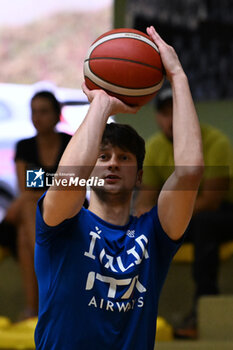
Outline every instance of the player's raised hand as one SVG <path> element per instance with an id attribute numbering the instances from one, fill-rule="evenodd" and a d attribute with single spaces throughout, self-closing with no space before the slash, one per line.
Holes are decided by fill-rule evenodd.
<path id="1" fill-rule="evenodd" d="M 100 103 L 104 103 L 108 109 L 108 112 L 109 116 L 121 113 L 125 113 L 134 114 L 140 109 L 140 107 L 132 106 L 130 106 L 124 103 L 120 100 L 107 94 L 104 90 L 100 89 L 91 90 L 87 88 L 86 84 L 84 82 L 82 85 L 82 89 L 83 91 L 86 95 L 90 103 L 96 98 L 99 98 L 99 102 L 101 100 L 102 102 Z"/>
<path id="2" fill-rule="evenodd" d="M 148 34 L 158 47 L 160 52 L 161 57 L 166 73 L 168 80 L 171 81 L 174 75 L 181 73 L 183 73 L 183 69 L 180 62 L 178 57 L 173 47 L 169 45 L 162 39 L 153 26 L 151 26 L 147 28 L 147 32 Z"/>

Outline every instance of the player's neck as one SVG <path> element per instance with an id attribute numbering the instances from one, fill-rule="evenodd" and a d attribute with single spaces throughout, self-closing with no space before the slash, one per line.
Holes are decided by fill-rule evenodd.
<path id="1" fill-rule="evenodd" d="M 100 198 L 93 193 L 92 194 L 90 200 L 90 204 L 88 209 L 105 221 L 115 225 L 119 225 L 122 226 L 128 223 L 129 219 L 130 211 L 130 198 L 123 200 L 119 197 L 115 196 L 112 195 L 108 200 L 104 200 Z"/>

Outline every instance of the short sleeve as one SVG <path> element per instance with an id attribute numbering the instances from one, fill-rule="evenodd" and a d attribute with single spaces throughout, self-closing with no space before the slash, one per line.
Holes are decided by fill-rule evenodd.
<path id="1" fill-rule="evenodd" d="M 20 160 L 26 162 L 31 168 L 34 167 L 39 166 L 39 163 L 37 150 L 35 137 L 31 137 L 33 138 L 25 139 L 24 139 L 20 141 L 16 144 L 16 148 L 15 161 Z"/>
<path id="2" fill-rule="evenodd" d="M 163 229 L 158 216 L 158 207 L 157 205 L 151 210 L 152 214 L 153 220 L 155 226 L 156 238 L 156 242 L 159 246 L 159 250 L 162 254 L 165 253 L 167 254 L 169 251 L 169 254 L 172 258 L 177 251 L 181 245 L 183 241 L 183 237 L 180 239 L 175 241 L 171 239 Z"/>
<path id="3" fill-rule="evenodd" d="M 154 228 L 155 239 L 154 240 L 154 252 L 156 261 L 155 263 L 158 268 L 156 270 L 156 276 L 158 289 L 158 293 L 160 293 L 161 289 L 166 277 L 171 263 L 174 256 L 183 242 L 184 236 L 180 239 L 176 241 L 172 240 L 166 233 L 163 229 L 160 222 L 158 215 L 158 207 L 155 205 L 149 213 L 152 217 Z"/>
<path id="4" fill-rule="evenodd" d="M 25 144 L 24 140 L 19 141 L 16 145 L 15 152 L 15 157 L 14 159 L 15 161 L 20 160 L 25 160 L 25 154 L 27 150 L 27 148 Z"/>
<path id="5" fill-rule="evenodd" d="M 45 192 L 41 197 L 38 202 L 37 204 L 36 215 L 36 243 L 40 245 L 47 245 L 51 243 L 57 236 L 63 234 L 69 235 L 72 230 L 73 224 L 75 223 L 80 212 L 75 216 L 72 218 L 64 220 L 63 222 L 56 226 L 50 226 L 45 223 L 43 218 L 41 208 L 42 210 L 42 204 L 45 196 L 47 192 Z"/>

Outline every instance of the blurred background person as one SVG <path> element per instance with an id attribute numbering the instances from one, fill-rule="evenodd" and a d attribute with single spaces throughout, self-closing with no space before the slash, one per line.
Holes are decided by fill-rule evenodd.
<path id="1" fill-rule="evenodd" d="M 195 285 L 195 290 L 192 309 L 181 324 L 179 328 L 175 329 L 175 336 L 186 338 L 197 338 L 197 302 L 199 297 L 203 295 L 214 295 L 219 293 L 218 284 L 218 269 L 219 261 L 218 251 L 220 243 L 229 240 L 233 240 L 233 183 L 232 178 L 233 156 L 233 148 L 228 138 L 219 130 L 207 124 L 201 124 L 201 128 L 203 143 L 205 169 L 202 181 L 195 205 L 192 219 L 186 233 L 186 241 L 191 241 L 194 245 L 193 277 Z M 149 139 L 146 145 L 146 153 L 144 165 L 143 182 L 142 186 L 136 197 L 134 208 L 135 214 L 138 216 L 150 210 L 157 200 L 160 191 L 163 185 L 172 172 L 174 167 L 172 131 L 172 91 L 169 87 L 162 90 L 155 99 L 155 106 L 157 110 L 156 117 L 156 122 L 161 130 Z"/>
<path id="2" fill-rule="evenodd" d="M 55 173 L 61 156 L 69 141 L 71 136 L 61 132 L 57 132 L 55 128 L 60 119 L 61 109 L 60 103 L 52 93 L 48 91 L 39 91 L 31 98 L 31 114 L 32 122 L 37 132 L 36 136 L 19 141 L 16 146 L 15 161 L 18 183 L 20 194 L 11 204 L 1 225 L 2 231 L 0 235 L 3 237 L 8 235 L 8 228 L 15 229 L 17 233 L 16 237 L 16 254 L 20 264 L 25 292 L 26 306 L 20 318 L 26 318 L 36 316 L 38 309 L 38 297 L 37 284 L 34 269 L 35 220 L 36 203 L 44 191 L 37 188 L 26 188 L 26 170 L 33 169 L 41 169 L 46 173 Z M 14 246 L 14 242 L 11 242 L 11 246 Z M 14 236 L 11 234 L 13 241 Z"/>

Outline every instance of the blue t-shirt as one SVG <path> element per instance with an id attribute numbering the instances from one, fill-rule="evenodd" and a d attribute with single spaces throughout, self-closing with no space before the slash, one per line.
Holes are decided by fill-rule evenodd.
<path id="1" fill-rule="evenodd" d="M 154 346 L 159 295 L 171 261 L 180 244 L 171 240 L 163 230 L 159 221 L 156 207 L 139 218 L 131 216 L 127 225 L 121 226 L 111 224 L 103 220 L 88 210 L 83 208 L 76 216 L 63 222 L 54 228 L 45 224 L 40 211 L 42 196 L 37 209 L 36 237 L 35 256 L 35 267 L 39 288 L 39 318 L 35 333 L 36 349 L 59 350 L 153 350 Z"/>

